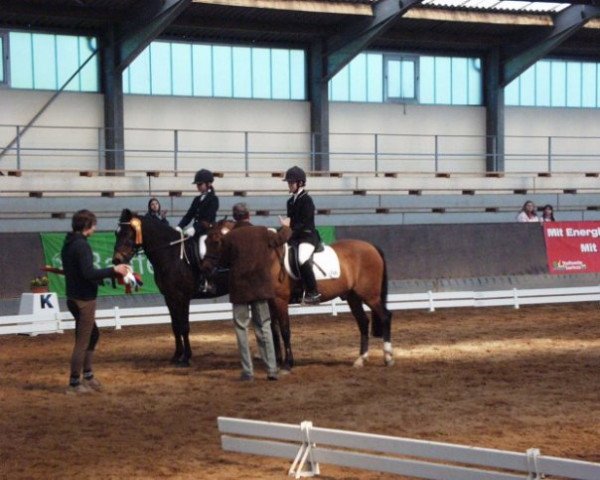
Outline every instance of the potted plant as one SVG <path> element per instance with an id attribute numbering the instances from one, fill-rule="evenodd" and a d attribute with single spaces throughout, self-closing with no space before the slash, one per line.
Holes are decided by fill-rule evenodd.
<path id="1" fill-rule="evenodd" d="M 39 276 L 41 277 L 36 277 L 31 280 L 30 285 L 30 291 L 33 293 L 43 293 L 49 291 L 49 281 L 47 276 Z"/>

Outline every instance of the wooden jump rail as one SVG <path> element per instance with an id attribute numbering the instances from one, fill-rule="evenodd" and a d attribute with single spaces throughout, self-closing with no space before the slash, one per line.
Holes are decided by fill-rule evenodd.
<path id="1" fill-rule="evenodd" d="M 532 448 L 523 453 L 396 437 L 314 427 L 312 422 L 304 421 L 298 425 L 222 417 L 218 417 L 218 424 L 223 451 L 284 458 L 292 461 L 288 474 L 298 478 L 320 475 L 320 463 L 352 468 L 436 480 L 458 479 L 465 480 L 541 480 L 547 475 L 583 480 L 598 480 L 600 476 L 600 464 L 542 455 L 538 449 Z"/>

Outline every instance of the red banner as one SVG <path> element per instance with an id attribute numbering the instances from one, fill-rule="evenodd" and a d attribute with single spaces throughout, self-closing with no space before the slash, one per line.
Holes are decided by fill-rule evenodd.
<path id="1" fill-rule="evenodd" d="M 600 273 L 600 222 L 588 222 L 548 222 L 543 224 L 548 262 L 549 272 L 555 274 Z"/>

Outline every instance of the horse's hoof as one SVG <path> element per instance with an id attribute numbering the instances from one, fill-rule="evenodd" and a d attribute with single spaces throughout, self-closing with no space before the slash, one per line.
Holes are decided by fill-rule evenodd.
<path id="1" fill-rule="evenodd" d="M 278 372 L 280 376 L 285 376 L 291 374 L 291 367 L 282 367 Z"/>
<path id="2" fill-rule="evenodd" d="M 388 354 L 387 353 L 384 357 L 384 362 L 385 366 L 390 367 L 394 365 L 395 364 L 395 360 L 394 357 Z"/>
<path id="3" fill-rule="evenodd" d="M 191 361 L 187 360 L 180 359 L 175 362 L 175 367 L 180 368 L 185 368 L 190 367 L 190 362 Z"/>
<path id="4" fill-rule="evenodd" d="M 363 367 L 365 363 L 365 359 L 361 356 L 362 357 L 359 357 L 354 361 L 353 366 L 355 368 L 361 368 Z"/>

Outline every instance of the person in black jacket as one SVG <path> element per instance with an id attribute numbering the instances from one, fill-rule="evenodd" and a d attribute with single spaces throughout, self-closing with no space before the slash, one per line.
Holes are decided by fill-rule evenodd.
<path id="1" fill-rule="evenodd" d="M 207 224 L 211 224 L 215 222 L 216 216 L 219 206 L 219 200 L 212 185 L 214 181 L 214 177 L 213 173 L 206 169 L 202 169 L 195 173 L 194 183 L 200 195 L 194 198 L 188 211 L 181 220 L 175 230 L 182 231 L 185 235 L 197 238 L 207 233 Z M 186 227 L 193 221 L 192 227 L 186 228 Z"/>
<path id="2" fill-rule="evenodd" d="M 125 276 L 130 269 L 124 264 L 102 269 L 95 269 L 93 261 L 93 253 L 86 239 L 94 233 L 96 226 L 96 216 L 88 210 L 80 210 L 73 215 L 72 222 L 72 232 L 67 234 L 62 249 L 61 254 L 66 283 L 67 306 L 75 320 L 75 343 L 71 358 L 71 372 L 67 393 L 79 394 L 101 389 L 101 384 L 94 376 L 92 368 L 93 355 L 99 336 L 99 331 L 95 322 L 96 299 L 99 281 L 105 278 L 113 277 L 117 274 Z M 80 379 L 83 369 L 83 384 Z"/>
<path id="3" fill-rule="evenodd" d="M 320 243 L 320 238 L 315 226 L 315 207 L 312 199 L 304 188 L 306 184 L 306 173 L 300 168 L 295 166 L 287 170 L 284 180 L 288 183 L 289 191 L 292 195 L 287 202 L 287 215 L 292 232 L 289 243 L 298 250 L 298 261 L 303 282 L 306 288 L 304 302 L 310 304 L 315 304 L 319 303 L 321 295 L 317 290 L 317 285 L 312 267 L 312 262 L 309 261 L 316 247 Z"/>
<path id="4" fill-rule="evenodd" d="M 161 205 L 158 199 L 154 197 L 151 197 L 148 203 L 148 209 L 146 215 L 145 213 L 145 218 L 149 218 L 157 220 L 168 226 L 170 224 L 166 218 L 167 210 L 162 210 Z"/>

